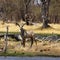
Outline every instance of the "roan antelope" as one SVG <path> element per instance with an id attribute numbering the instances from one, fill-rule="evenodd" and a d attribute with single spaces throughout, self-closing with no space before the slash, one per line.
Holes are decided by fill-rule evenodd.
<path id="1" fill-rule="evenodd" d="M 25 43 L 26 39 L 30 38 L 31 42 L 31 48 L 33 44 L 33 42 L 34 40 L 37 46 L 37 40 L 35 40 L 35 33 L 34 35 L 33 31 L 27 31 L 22 27 L 26 24 L 24 24 L 21 26 L 17 23 L 15 24 L 18 26 L 19 26 L 21 32 L 22 42 L 23 47 L 25 47 Z"/>

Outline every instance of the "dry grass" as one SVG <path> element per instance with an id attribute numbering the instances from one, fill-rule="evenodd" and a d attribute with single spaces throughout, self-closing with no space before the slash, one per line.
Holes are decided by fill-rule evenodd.
<path id="1" fill-rule="evenodd" d="M 27 43 L 26 41 L 26 47 L 24 49 L 21 45 L 21 42 L 8 41 L 8 50 L 11 51 L 16 52 L 14 51 L 19 52 L 39 52 L 43 54 L 47 54 L 60 55 L 60 42 L 56 42 L 42 41 L 38 42 L 37 47 L 35 43 L 34 44 L 31 49 L 30 46 L 30 42 Z M 42 34 L 47 33 L 50 34 L 48 33 L 52 34 L 53 33 L 60 34 L 60 25 L 58 24 L 50 24 L 50 25 L 52 28 L 45 29 L 41 30 L 41 26 L 42 24 L 37 23 L 36 25 L 30 26 L 25 25 L 24 28 L 25 29 L 29 31 L 30 30 L 34 31 L 34 33 L 39 33 L 37 34 L 44 33 Z M 6 27 L 8 24 L 9 28 L 9 32 L 19 32 L 19 27 L 12 23 L 7 24 L 6 22 L 3 26 L 1 21 L 0 23 L 0 31 L 4 32 L 5 30 L 6 32 Z M 4 43 L 5 45 L 4 41 L 0 41 L 0 47 L 4 47 Z M 20 24 L 21 24 L 21 23 L 20 22 Z M 1 46 L 1 44 L 2 44 L 2 45 Z"/>
<path id="2" fill-rule="evenodd" d="M 30 44 L 30 42 L 26 42 L 26 47 L 24 48 L 21 44 L 21 42 L 9 41 L 8 42 L 8 51 L 11 52 L 29 52 L 33 53 L 33 52 L 37 53 L 51 55 L 49 54 L 53 55 L 57 55 L 60 56 L 60 42 L 55 42 L 57 41 L 53 42 L 45 41 L 38 42 L 37 46 L 35 43 L 34 43 L 31 49 Z M 2 46 L 0 43 L 0 48 L 4 47 L 5 43 L 4 41 L 0 41 L 1 44 L 2 42 Z"/>
<path id="3" fill-rule="evenodd" d="M 43 24 L 37 23 L 36 25 L 30 26 L 25 25 L 24 28 L 24 29 L 29 30 L 35 31 L 33 32 L 35 33 L 39 33 L 37 34 L 44 33 L 42 34 L 47 33 L 53 34 L 52 33 L 60 34 L 60 24 L 50 24 L 50 25 L 52 28 L 45 29 L 41 30 L 41 25 Z M 3 26 L 1 21 L 0 24 L 0 31 L 5 32 L 6 31 L 6 27 L 8 24 L 9 28 L 9 32 L 19 32 L 19 27 L 12 23 L 7 23 L 9 24 L 5 23 Z M 22 23 L 23 22 L 19 23 L 22 24 Z"/>

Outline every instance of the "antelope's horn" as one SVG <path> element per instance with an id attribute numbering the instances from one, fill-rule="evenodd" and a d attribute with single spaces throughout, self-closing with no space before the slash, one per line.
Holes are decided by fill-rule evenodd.
<path id="1" fill-rule="evenodd" d="M 27 23 L 25 23 L 23 24 L 22 25 L 21 27 L 22 27 Z"/>
<path id="2" fill-rule="evenodd" d="M 20 27 L 20 26 L 16 21 L 16 25 Z"/>

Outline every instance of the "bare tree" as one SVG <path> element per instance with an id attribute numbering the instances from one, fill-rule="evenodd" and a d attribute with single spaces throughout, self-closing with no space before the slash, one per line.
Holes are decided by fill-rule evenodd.
<path id="1" fill-rule="evenodd" d="M 29 15 L 27 14 L 31 11 L 30 7 L 31 9 L 31 1 L 33 0 L 23 0 L 23 4 L 24 8 L 22 8 L 21 12 L 22 10 L 22 16 L 23 20 L 25 20 L 27 25 L 29 25 Z"/>
<path id="2" fill-rule="evenodd" d="M 42 27 L 44 28 L 51 27 L 48 25 L 49 21 L 48 18 L 49 14 L 49 10 L 50 0 L 41 0 L 42 5 L 41 9 L 42 7 L 42 13 L 43 25 Z"/>

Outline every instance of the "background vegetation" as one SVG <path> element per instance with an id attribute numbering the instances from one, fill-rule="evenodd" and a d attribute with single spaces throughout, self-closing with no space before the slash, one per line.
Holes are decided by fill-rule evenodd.
<path id="1" fill-rule="evenodd" d="M 29 14 L 30 15 L 33 21 L 39 22 L 39 21 L 42 22 L 42 18 L 41 18 L 41 6 L 37 4 L 37 5 L 34 5 L 34 0 L 32 0 L 28 3 L 28 1 L 27 0 L 25 1 L 25 0 L 0 0 L 0 20 L 3 20 L 3 21 L 20 21 L 21 19 L 24 20 L 24 15 L 26 13 L 26 8 L 28 10 Z M 51 2 L 50 2 L 50 9 L 49 9 L 49 20 L 50 20 L 50 23 L 60 23 L 60 0 L 51 0 Z M 27 3 L 28 3 L 28 4 Z"/>

